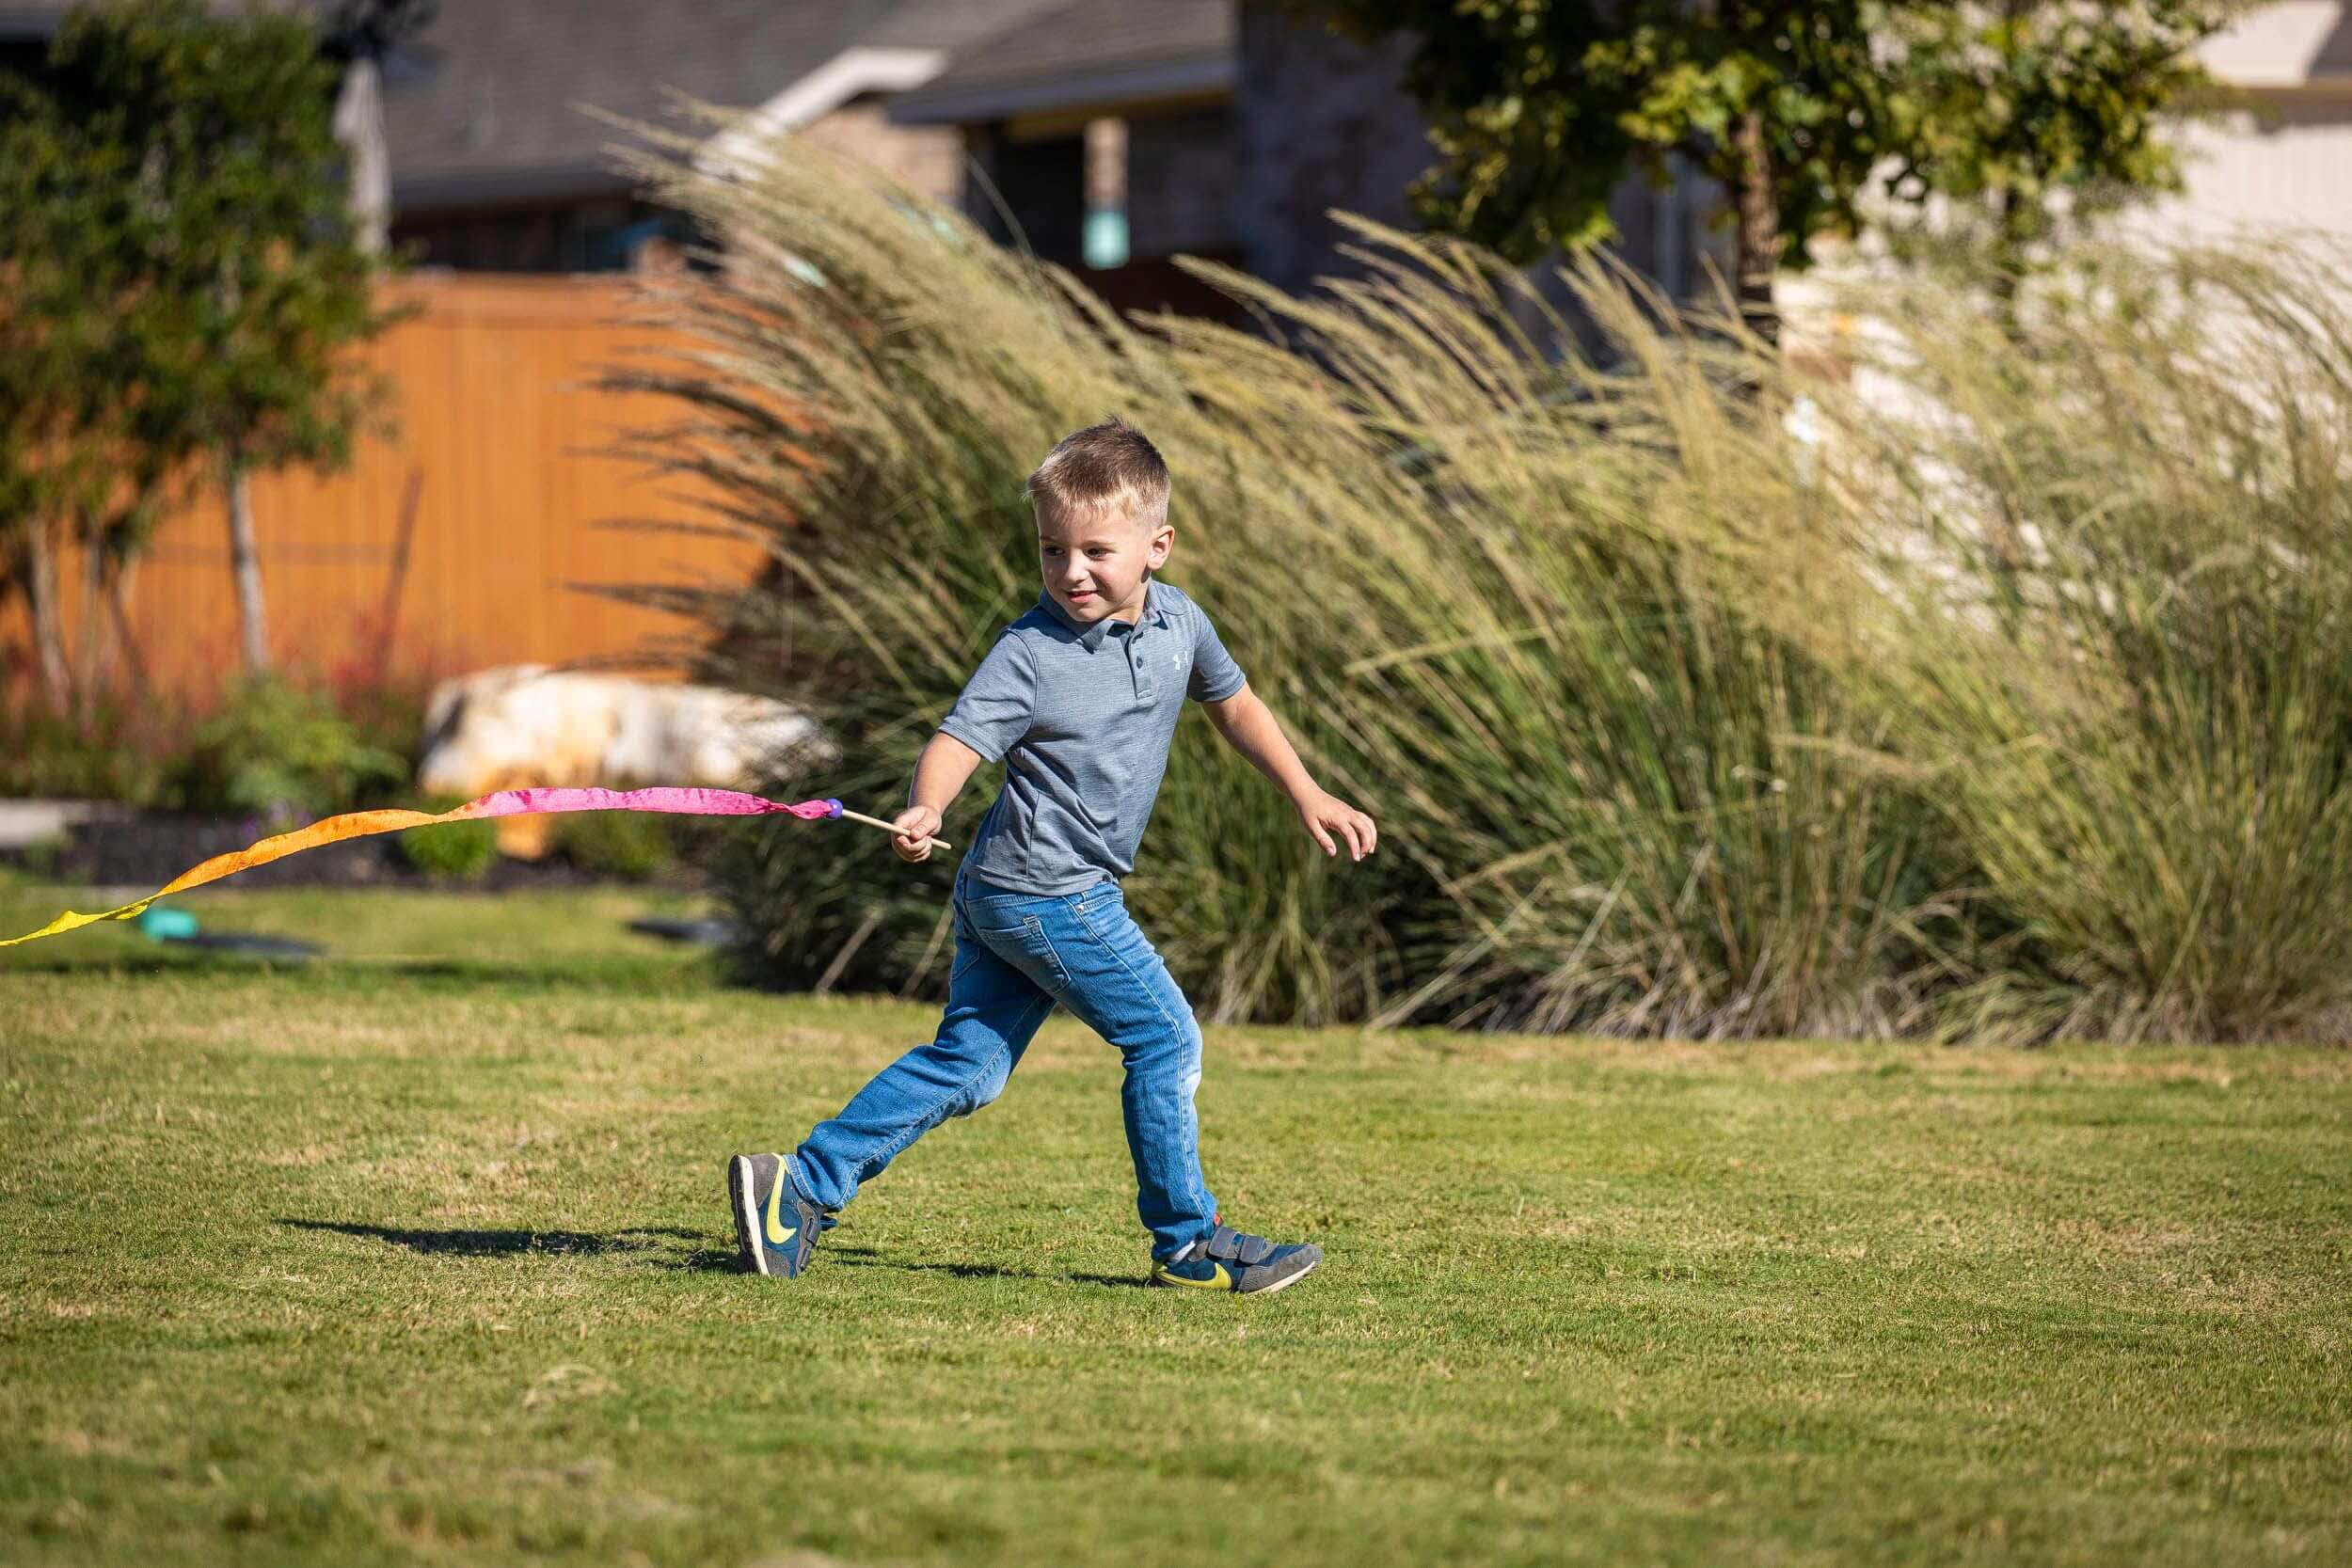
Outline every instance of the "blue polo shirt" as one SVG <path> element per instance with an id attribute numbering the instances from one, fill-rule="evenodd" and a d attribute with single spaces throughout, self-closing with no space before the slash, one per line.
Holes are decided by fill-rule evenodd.
<path id="1" fill-rule="evenodd" d="M 1223 702 L 1247 684 L 1205 613 L 1186 595 L 1166 581 L 1153 579 L 1137 624 L 1110 619 L 1082 626 L 1042 592 L 1036 606 L 1002 632 L 939 727 L 988 760 L 1006 762 L 1003 789 L 981 823 L 963 865 L 974 878 L 1010 891 L 1044 896 L 1073 893 L 1127 874 L 1160 785 L 1183 701 Z"/>

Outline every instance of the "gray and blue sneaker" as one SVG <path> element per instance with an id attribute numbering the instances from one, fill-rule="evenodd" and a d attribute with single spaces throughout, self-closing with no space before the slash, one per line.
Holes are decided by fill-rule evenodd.
<path id="1" fill-rule="evenodd" d="M 1236 1232 L 1219 1223 L 1210 1235 L 1169 1259 L 1154 1262 L 1150 1282 L 1155 1286 L 1227 1291 L 1242 1293 L 1278 1291 L 1303 1277 L 1323 1260 L 1322 1250 L 1312 1243 L 1277 1244 L 1262 1237 Z"/>
<path id="2" fill-rule="evenodd" d="M 807 1266 L 820 1230 L 827 1227 L 829 1217 L 817 1206 L 800 1196 L 787 1174 L 783 1158 L 773 1153 L 733 1156 L 728 1163 L 727 1184 L 741 1260 L 748 1271 L 770 1276 L 797 1277 Z"/>

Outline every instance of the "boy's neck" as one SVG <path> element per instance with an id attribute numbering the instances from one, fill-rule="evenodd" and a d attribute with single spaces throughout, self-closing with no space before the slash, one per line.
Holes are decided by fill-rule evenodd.
<path id="1" fill-rule="evenodd" d="M 1115 608 L 1106 613 L 1103 619 L 1122 621 L 1132 626 L 1140 624 L 1147 610 L 1152 587 L 1152 578 L 1148 571 L 1132 604 Z"/>

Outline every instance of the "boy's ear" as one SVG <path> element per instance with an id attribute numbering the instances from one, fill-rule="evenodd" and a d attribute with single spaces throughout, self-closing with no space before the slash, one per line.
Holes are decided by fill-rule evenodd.
<path id="1" fill-rule="evenodd" d="M 1171 549 L 1174 531 L 1171 524 L 1163 523 L 1154 531 L 1148 547 L 1147 561 L 1150 567 L 1155 569 L 1164 563 Z"/>

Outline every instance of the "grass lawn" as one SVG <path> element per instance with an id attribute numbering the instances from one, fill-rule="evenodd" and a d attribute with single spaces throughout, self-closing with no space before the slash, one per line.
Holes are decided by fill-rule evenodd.
<path id="1" fill-rule="evenodd" d="M 334 956 L 305 969 L 167 955 L 115 927 L 0 953 L 0 1562 L 507 1562 L 525 1553 L 594 1563 L 1320 1563 L 2343 1562 L 2352 1559 L 2352 1054 L 2310 1050 L 1982 1052 L 1796 1044 L 1709 1049 L 1432 1034 L 1212 1030 L 1201 1102 L 1207 1169 L 1232 1221 L 1325 1243 L 1330 1261 L 1295 1291 L 1258 1300 L 1146 1291 L 1109 1049 L 1064 1020 L 1050 1024 L 999 1105 L 929 1137 L 867 1191 L 797 1286 L 734 1274 L 722 1157 L 788 1143 L 930 1024 L 913 1005 L 764 996 L 718 989 L 693 955 L 622 932 L 630 894 L 480 897 L 224 891 L 186 901 L 210 925 L 313 937 Z M 82 898 L 0 885 L 0 927 L 12 936 Z"/>

